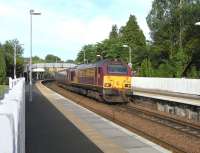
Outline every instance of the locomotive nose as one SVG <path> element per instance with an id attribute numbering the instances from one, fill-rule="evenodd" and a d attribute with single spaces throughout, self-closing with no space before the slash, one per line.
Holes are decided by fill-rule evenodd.
<path id="1" fill-rule="evenodd" d="M 126 88 L 127 89 L 131 87 L 130 82 L 131 82 L 130 77 L 120 76 L 105 76 L 104 79 L 104 87 L 109 88 L 107 87 L 111 88 L 124 89 Z M 109 83 L 109 87 L 108 85 Z"/>
<path id="2" fill-rule="evenodd" d="M 123 88 L 122 81 L 116 81 L 115 85 L 117 89 L 118 88 Z"/>

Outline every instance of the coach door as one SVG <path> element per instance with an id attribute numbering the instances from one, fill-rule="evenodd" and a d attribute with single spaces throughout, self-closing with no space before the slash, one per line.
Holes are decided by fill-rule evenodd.
<path id="1" fill-rule="evenodd" d="M 102 85 L 103 83 L 103 71 L 102 67 L 99 67 L 98 70 L 98 75 L 97 76 L 98 80 L 98 84 L 96 85 Z"/>

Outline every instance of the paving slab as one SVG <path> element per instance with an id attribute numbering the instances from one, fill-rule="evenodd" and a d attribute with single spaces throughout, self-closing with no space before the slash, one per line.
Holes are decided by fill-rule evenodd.
<path id="1" fill-rule="evenodd" d="M 168 150 L 140 136 L 102 117 L 94 113 L 66 98 L 58 94 L 54 94 L 54 96 L 52 96 L 54 92 L 51 90 L 41 86 L 42 85 L 38 85 L 39 90 L 46 96 L 50 103 L 51 103 L 68 119 L 86 136 L 104 152 L 109 153 L 133 153 L 131 152 L 138 153 L 171 153 Z"/>
<path id="2" fill-rule="evenodd" d="M 139 147 L 137 148 L 127 149 L 128 153 L 159 153 L 161 152 L 150 147 Z"/>
<path id="3" fill-rule="evenodd" d="M 40 92 L 34 87 L 33 94 L 33 101 L 31 102 L 28 101 L 28 93 L 26 93 L 26 152 L 29 153 L 68 153 L 66 152 L 73 153 L 102 153 L 102 151 L 92 142 L 77 128 L 66 118 L 64 117 L 62 113 L 57 110 L 47 99 L 42 96 Z M 51 95 L 57 96 L 55 93 Z"/>
<path id="4" fill-rule="evenodd" d="M 121 136 L 119 137 L 114 137 L 113 140 L 115 142 L 120 145 L 121 145 L 125 148 L 143 148 L 148 147 L 148 145 L 141 141 L 140 141 L 133 136 Z"/>

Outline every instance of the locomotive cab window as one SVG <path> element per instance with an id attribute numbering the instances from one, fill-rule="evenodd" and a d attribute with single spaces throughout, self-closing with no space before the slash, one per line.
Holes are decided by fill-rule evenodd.
<path id="1" fill-rule="evenodd" d="M 127 74 L 128 70 L 126 66 L 122 65 L 108 65 L 108 73 L 114 73 L 123 74 Z"/>

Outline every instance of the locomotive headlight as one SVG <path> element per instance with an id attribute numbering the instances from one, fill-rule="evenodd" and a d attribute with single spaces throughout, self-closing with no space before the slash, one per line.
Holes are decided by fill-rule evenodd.
<path id="1" fill-rule="evenodd" d="M 125 84 L 125 88 L 131 88 L 131 84 Z"/>
<path id="2" fill-rule="evenodd" d="M 107 87 L 111 87 L 111 83 L 105 83 L 104 86 Z"/>

